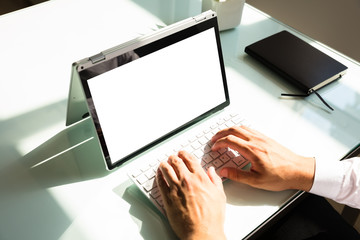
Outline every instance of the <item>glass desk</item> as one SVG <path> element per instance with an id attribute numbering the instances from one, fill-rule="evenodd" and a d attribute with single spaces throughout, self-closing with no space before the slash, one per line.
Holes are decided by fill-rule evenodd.
<path id="1" fill-rule="evenodd" d="M 72 62 L 87 57 L 182 17 L 198 14 L 201 10 L 201 1 L 167 1 L 167 5 L 161 0 L 144 1 L 116 0 L 91 1 L 83 0 L 54 0 L 12 13 L 0 16 L 0 30 L 2 37 L 0 65 L 2 65 L 0 87 L 0 239 L 173 239 L 174 235 L 166 220 L 153 211 L 152 207 L 128 179 L 127 172 L 136 161 L 140 161 L 145 155 L 112 172 L 106 172 L 90 121 L 86 120 L 65 128 L 66 106 Z M 248 119 L 253 126 L 298 153 L 336 161 L 340 159 L 360 142 L 360 86 L 356 83 L 360 73 L 360 67 L 358 63 L 312 40 L 253 8 L 245 4 L 241 25 L 235 29 L 222 32 L 221 36 L 232 107 Z M 303 100 L 281 99 L 279 93 L 293 89 L 285 82 L 244 53 L 244 47 L 249 44 L 283 29 L 287 29 L 335 58 L 349 67 L 347 74 L 339 81 L 321 90 L 321 95 L 336 109 L 330 113 L 316 97 L 310 96 Z M 225 228 L 228 239 L 239 239 L 250 237 L 253 230 L 264 223 L 298 195 L 298 191 L 269 192 L 228 181 L 224 184 L 228 199 Z"/>

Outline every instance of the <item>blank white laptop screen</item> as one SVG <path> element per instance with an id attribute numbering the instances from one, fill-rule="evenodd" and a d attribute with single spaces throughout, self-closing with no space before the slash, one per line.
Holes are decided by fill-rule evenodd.
<path id="1" fill-rule="evenodd" d="M 189 122 L 221 105 L 228 105 L 228 96 L 221 54 L 219 57 L 219 42 L 215 28 L 211 27 L 190 36 L 186 36 L 178 41 L 173 42 L 169 45 L 158 44 L 154 47 L 145 46 L 145 50 L 140 49 L 131 49 L 114 60 L 118 67 L 91 78 L 85 80 L 85 90 L 88 100 L 90 111 L 100 134 L 100 141 L 110 168 L 132 156 L 146 146 L 163 137 Z M 112 64 L 110 60 L 107 64 Z"/>

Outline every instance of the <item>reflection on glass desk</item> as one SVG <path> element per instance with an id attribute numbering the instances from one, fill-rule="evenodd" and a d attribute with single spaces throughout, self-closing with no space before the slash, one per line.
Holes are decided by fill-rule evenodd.
<path id="1" fill-rule="evenodd" d="M 166 7 L 161 0 L 143 1 L 139 0 L 127 1 L 106 0 L 102 1 L 63 0 L 52 1 L 0 17 L 0 31 L 4 34 L 0 51 L 5 56 L 0 59 L 2 68 L 0 86 L 0 239 L 173 239 L 174 235 L 165 218 L 153 211 L 153 207 L 132 184 L 126 175 L 133 164 L 147 157 L 149 153 L 140 156 L 117 170 L 110 172 L 106 171 L 91 122 L 87 119 L 65 128 L 66 106 L 72 62 L 123 42 L 174 20 L 163 12 Z M 253 127 L 265 133 L 299 154 L 328 159 L 332 161 L 339 160 L 360 142 L 360 85 L 356 83 L 360 73 L 360 67 L 358 63 L 311 39 L 245 4 L 241 25 L 234 29 L 222 32 L 221 38 L 232 108 L 246 117 Z M 285 28 L 349 67 L 348 71 L 342 79 L 318 91 L 336 110 L 330 113 L 318 98 L 311 96 L 301 100 L 279 98 L 281 93 L 293 90 L 286 82 L 244 53 L 245 46 Z M 266 222 L 280 209 L 298 195 L 297 191 L 272 192 L 254 189 L 228 180 L 224 184 L 227 197 L 227 212 L 225 229 L 228 239 L 241 239 L 247 236 L 256 228 Z M 168 12 L 172 14 L 196 15 L 201 9 L 201 1 L 186 0 L 182 12 Z M 166 1 L 172 6 L 180 1 Z M 97 21 L 84 20 L 99 16 Z M 23 62 L 18 65 L 20 52 Z"/>

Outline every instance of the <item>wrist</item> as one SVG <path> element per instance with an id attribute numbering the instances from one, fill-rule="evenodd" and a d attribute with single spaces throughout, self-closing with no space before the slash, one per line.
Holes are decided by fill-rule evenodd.
<path id="1" fill-rule="evenodd" d="M 297 166 L 295 166 L 296 170 L 296 172 L 294 175 L 293 184 L 292 189 L 296 189 L 305 191 L 309 192 L 313 184 L 315 173 L 315 158 L 311 157 L 299 157 L 301 158 L 298 162 Z"/>

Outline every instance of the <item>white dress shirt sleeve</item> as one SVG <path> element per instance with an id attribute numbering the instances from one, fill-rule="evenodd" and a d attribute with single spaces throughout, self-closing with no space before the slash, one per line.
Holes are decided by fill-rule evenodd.
<path id="1" fill-rule="evenodd" d="M 314 182 L 312 187 L 309 192 L 318 195 L 331 199 L 335 201 L 349 206 L 355 208 L 360 208 L 360 157 L 355 157 L 357 158 L 353 158 L 341 161 L 327 161 L 316 159 L 316 165 Z"/>

